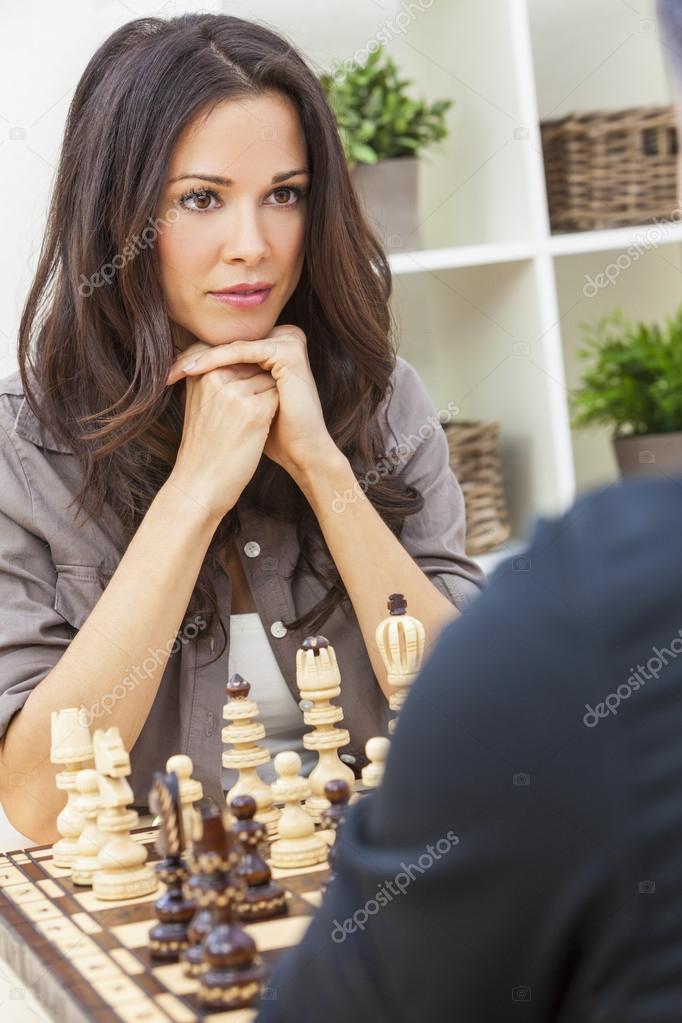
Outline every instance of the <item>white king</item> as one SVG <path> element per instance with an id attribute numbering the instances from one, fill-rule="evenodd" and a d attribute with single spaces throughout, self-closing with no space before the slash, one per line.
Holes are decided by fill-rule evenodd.
<path id="1" fill-rule="evenodd" d="M 388 672 L 387 680 L 393 691 L 389 699 L 389 708 L 398 714 L 406 699 L 408 690 L 420 670 L 424 655 L 425 639 L 424 625 L 417 619 L 407 614 L 407 603 L 403 594 L 395 593 L 388 597 L 387 607 L 390 613 L 377 627 L 375 637 L 378 648 Z M 396 725 L 396 717 L 389 722 L 389 732 L 393 733 Z"/>

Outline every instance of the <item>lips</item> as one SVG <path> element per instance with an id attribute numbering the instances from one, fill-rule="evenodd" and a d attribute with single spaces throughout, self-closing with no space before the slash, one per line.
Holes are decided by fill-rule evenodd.
<path id="1" fill-rule="evenodd" d="M 267 301 L 274 287 L 269 285 L 267 288 L 249 293 L 237 291 L 227 292 L 212 292 L 208 295 L 219 303 L 242 309 L 247 309 L 258 306 Z"/>
<path id="2" fill-rule="evenodd" d="M 230 287 L 211 292 L 213 294 L 241 294 L 256 293 L 269 290 L 272 286 L 271 282 L 260 281 L 251 283 L 242 282 Z"/>

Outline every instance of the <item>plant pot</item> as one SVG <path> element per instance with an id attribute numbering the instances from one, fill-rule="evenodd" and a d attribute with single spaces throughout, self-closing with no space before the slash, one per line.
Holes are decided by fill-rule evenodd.
<path id="1" fill-rule="evenodd" d="M 682 431 L 659 434 L 647 434 L 613 438 L 613 444 L 621 476 L 645 474 L 654 475 L 674 475 L 682 472 Z"/>
<path id="2" fill-rule="evenodd" d="M 381 240 L 387 252 L 409 251 L 421 247 L 417 205 L 418 195 L 417 173 L 419 161 L 417 157 L 402 157 L 382 160 L 373 165 L 357 164 L 351 171 L 351 178 L 371 224 Z"/>

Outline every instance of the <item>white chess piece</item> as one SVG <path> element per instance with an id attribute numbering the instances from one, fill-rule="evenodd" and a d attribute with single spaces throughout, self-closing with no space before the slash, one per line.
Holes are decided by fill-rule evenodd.
<path id="1" fill-rule="evenodd" d="M 390 709 L 395 711 L 396 716 L 389 722 L 388 729 L 391 734 L 395 731 L 397 716 L 406 699 L 408 690 L 420 670 L 424 655 L 425 641 L 425 631 L 421 622 L 407 613 L 407 602 L 402 594 L 394 593 L 389 596 L 387 603 L 390 614 L 376 627 L 375 638 L 378 649 L 387 669 L 387 680 L 392 689 L 389 704 Z"/>
<path id="2" fill-rule="evenodd" d="M 362 769 L 361 778 L 363 785 L 368 788 L 375 788 L 380 786 L 383 780 L 385 764 L 390 748 L 390 740 L 382 736 L 376 736 L 369 739 L 364 747 L 369 763 Z"/>
<path id="3" fill-rule="evenodd" d="M 311 791 L 309 780 L 301 776 L 301 757 L 294 751 L 285 751 L 275 755 L 274 766 L 278 778 L 272 785 L 273 794 L 277 800 L 284 803 L 279 822 L 279 838 L 271 844 L 270 855 L 272 865 L 281 868 L 292 868 L 307 867 L 326 862 L 329 848 L 323 837 L 315 832 L 314 821 L 301 802 L 309 796 Z"/>
<path id="4" fill-rule="evenodd" d="M 187 849 L 201 835 L 202 825 L 201 815 L 193 804 L 203 797 L 203 788 L 200 780 L 192 778 L 193 762 L 189 756 L 182 754 L 175 754 L 166 761 L 166 769 L 167 773 L 174 772 L 177 776 L 180 801 L 182 810 L 184 837 Z"/>
<path id="5" fill-rule="evenodd" d="M 86 821 L 76 810 L 76 776 L 93 757 L 92 743 L 88 727 L 79 708 L 67 708 L 51 712 L 51 762 L 64 767 L 56 776 L 56 787 L 67 793 L 67 801 L 57 818 L 56 827 L 62 837 L 53 846 L 54 866 L 70 869 L 78 850 L 78 839 Z"/>
<path id="6" fill-rule="evenodd" d="M 338 750 L 350 742 L 350 735 L 346 729 L 336 727 L 336 723 L 343 719 L 343 709 L 330 701 L 341 693 L 340 673 L 333 647 L 324 636 L 306 637 L 296 656 L 296 683 L 302 698 L 313 703 L 313 707 L 306 707 L 303 714 L 305 723 L 313 726 L 313 730 L 303 735 L 303 747 L 318 752 L 318 762 L 308 776 L 312 792 L 305 805 L 316 823 L 320 822 L 322 812 L 330 806 L 329 801 L 324 795 L 324 787 L 328 781 L 338 779 L 346 780 L 352 793 L 355 782 L 354 772 L 339 759 Z"/>
<path id="7" fill-rule="evenodd" d="M 258 774 L 257 767 L 268 764 L 271 759 L 269 750 L 258 745 L 258 741 L 265 737 L 265 727 L 257 719 L 259 711 L 257 703 L 249 698 L 251 685 L 238 674 L 233 674 L 226 686 L 228 701 L 223 708 L 223 718 L 232 723 L 223 728 L 221 735 L 223 744 L 232 744 L 232 748 L 224 749 L 222 756 L 222 766 L 228 769 L 237 769 L 239 773 L 237 782 L 226 794 L 227 808 L 236 796 L 247 794 L 253 797 L 257 804 L 256 818 L 264 824 L 270 837 L 276 836 L 280 812 L 273 802 L 273 796 L 270 785 L 263 781 Z"/>
<path id="8" fill-rule="evenodd" d="M 106 834 L 107 841 L 99 853 L 101 868 L 93 876 L 93 893 L 102 900 L 121 900 L 154 893 L 158 887 L 158 880 L 151 866 L 146 863 L 148 849 L 140 842 L 136 842 L 129 833 L 139 822 L 139 813 L 128 805 L 132 800 L 133 793 L 126 779 L 131 772 L 129 755 L 123 746 L 118 728 L 113 726 L 107 730 L 97 729 L 93 737 L 96 767 L 98 771 L 102 809 L 97 819 L 98 828 Z"/>
<path id="9" fill-rule="evenodd" d="M 74 858 L 72 868 L 72 882 L 77 885 L 92 886 L 94 872 L 101 868 L 99 854 L 108 838 L 97 826 L 97 818 L 101 808 L 100 800 L 99 777 L 95 769 L 83 769 L 76 775 L 77 809 L 84 818 L 85 824 L 78 841 L 77 854 Z"/>

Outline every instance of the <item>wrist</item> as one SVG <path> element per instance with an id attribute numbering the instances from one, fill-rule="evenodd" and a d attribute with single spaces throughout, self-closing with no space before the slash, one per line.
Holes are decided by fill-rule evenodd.
<path id="1" fill-rule="evenodd" d="M 208 532 L 212 536 L 224 516 L 231 508 L 220 509 L 214 508 L 199 491 L 195 482 L 190 483 L 173 470 L 166 481 L 157 493 L 157 499 L 174 517 L 181 516 L 183 522 L 190 523 L 197 529 Z"/>
<path id="2" fill-rule="evenodd" d="M 295 481 L 311 503 L 319 496 L 328 495 L 330 489 L 351 486 L 356 481 L 352 468 L 348 459 L 332 441 L 331 445 L 322 450 L 307 462 L 305 466 L 297 468 L 293 474 Z"/>

